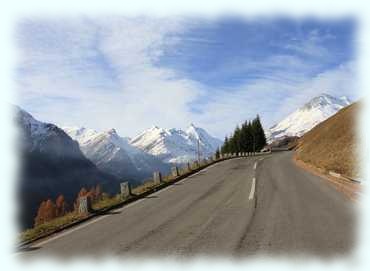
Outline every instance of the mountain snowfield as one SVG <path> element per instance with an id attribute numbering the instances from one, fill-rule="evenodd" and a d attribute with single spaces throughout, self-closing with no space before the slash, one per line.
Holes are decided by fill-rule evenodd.
<path id="1" fill-rule="evenodd" d="M 222 141 L 209 135 L 204 129 L 194 126 L 192 123 L 185 131 L 178 129 L 166 129 L 155 126 L 147 130 L 130 140 L 130 144 L 150 154 L 157 156 L 163 161 L 169 163 L 177 163 L 179 164 L 188 162 L 197 159 L 198 141 L 199 139 L 199 149 L 202 157 L 207 157 L 212 155 L 216 151 L 218 147 L 222 145 Z"/>
<path id="2" fill-rule="evenodd" d="M 143 151 L 133 146 L 129 142 L 129 138 L 120 137 L 114 128 L 107 131 L 100 132 L 92 129 L 81 127 L 63 127 L 64 130 L 70 137 L 78 142 L 82 151 L 86 157 L 97 165 L 102 170 L 120 178 L 128 177 L 136 180 L 140 180 L 144 178 L 150 177 L 153 172 L 159 170 L 164 173 L 168 172 L 170 168 L 158 158 Z"/>
<path id="3" fill-rule="evenodd" d="M 341 109 L 351 104 L 348 98 L 343 96 L 344 97 L 337 98 L 327 94 L 322 94 L 316 97 L 315 97 L 303 106 L 289 115 L 284 119 L 280 122 L 273 126 L 266 132 L 268 140 L 269 144 L 270 143 L 275 140 L 282 138 L 286 136 L 301 136 L 310 130 L 318 124 L 322 122 L 333 115 Z"/>

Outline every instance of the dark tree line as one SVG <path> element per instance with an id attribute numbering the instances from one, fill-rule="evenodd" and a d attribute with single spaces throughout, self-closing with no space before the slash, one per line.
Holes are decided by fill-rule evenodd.
<path id="1" fill-rule="evenodd" d="M 258 115 L 257 117 L 251 121 L 246 121 L 240 126 L 242 127 L 237 126 L 232 135 L 228 138 L 226 135 L 224 143 L 221 148 L 218 152 L 225 153 L 252 152 L 256 152 L 261 150 L 266 144 L 266 137 Z"/>

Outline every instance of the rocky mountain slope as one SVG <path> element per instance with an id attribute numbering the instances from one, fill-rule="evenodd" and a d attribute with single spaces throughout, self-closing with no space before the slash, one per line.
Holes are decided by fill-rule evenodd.
<path id="1" fill-rule="evenodd" d="M 41 201 L 50 198 L 55 199 L 59 194 L 63 194 L 67 202 L 71 205 L 82 187 L 90 188 L 92 186 L 100 184 L 105 192 L 117 192 L 119 188 L 119 183 L 118 179 L 111 175 L 103 173 L 90 161 L 81 153 L 78 143 L 73 140 L 61 129 L 55 125 L 41 122 L 35 119 L 27 112 L 17 107 L 15 110 L 15 119 L 20 131 L 20 150 L 21 164 L 19 188 L 18 190 L 20 202 L 20 218 L 22 227 L 29 227 L 33 225 L 33 220 L 36 215 L 37 209 Z"/>

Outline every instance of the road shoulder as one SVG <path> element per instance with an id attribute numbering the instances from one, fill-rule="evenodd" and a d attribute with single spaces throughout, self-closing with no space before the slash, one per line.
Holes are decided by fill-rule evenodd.
<path id="1" fill-rule="evenodd" d="M 323 170 L 303 161 L 298 159 L 293 155 L 292 159 L 294 164 L 299 167 L 315 175 L 320 177 L 331 185 L 339 192 L 345 195 L 346 198 L 354 202 L 358 202 L 359 195 L 361 192 L 361 184 L 359 183 L 349 181 L 342 178 L 335 177 L 328 174 L 324 171 Z"/>

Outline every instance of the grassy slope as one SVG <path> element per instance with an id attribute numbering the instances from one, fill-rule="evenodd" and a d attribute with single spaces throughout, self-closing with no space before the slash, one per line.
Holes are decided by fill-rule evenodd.
<path id="1" fill-rule="evenodd" d="M 350 176 L 357 176 L 357 157 L 355 154 L 355 150 L 357 145 L 356 132 L 356 125 L 357 115 L 359 111 L 360 104 L 356 103 L 341 110 L 333 116 L 315 127 L 301 138 L 296 149 L 296 158 L 323 170 L 327 171 L 331 170 Z"/>

